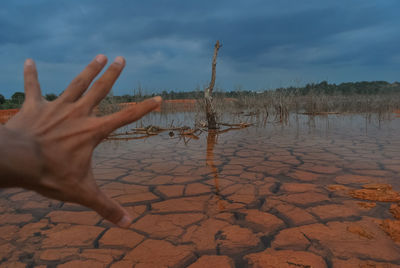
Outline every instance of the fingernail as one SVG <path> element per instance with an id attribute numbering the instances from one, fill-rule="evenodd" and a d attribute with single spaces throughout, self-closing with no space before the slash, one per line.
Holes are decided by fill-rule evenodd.
<path id="1" fill-rule="evenodd" d="M 153 100 L 157 103 L 161 103 L 162 102 L 162 98 L 159 96 L 155 96 L 157 97 L 153 97 Z"/>
<path id="2" fill-rule="evenodd" d="M 127 228 L 131 225 L 132 219 L 132 218 L 126 215 L 124 215 L 121 220 L 117 223 L 118 226 L 123 228 Z"/>
<path id="3" fill-rule="evenodd" d="M 24 66 L 33 66 L 34 65 L 34 61 L 31 59 L 27 59 L 24 64 Z"/>
<path id="4" fill-rule="evenodd" d="M 98 54 L 95 58 L 95 59 L 98 63 L 103 64 L 105 63 L 107 59 L 106 56 L 105 56 L 101 54 L 99 56 Z"/>
<path id="5" fill-rule="evenodd" d="M 124 58 L 120 56 L 117 56 L 114 61 L 115 63 L 123 65 L 121 64 L 124 64 Z"/>

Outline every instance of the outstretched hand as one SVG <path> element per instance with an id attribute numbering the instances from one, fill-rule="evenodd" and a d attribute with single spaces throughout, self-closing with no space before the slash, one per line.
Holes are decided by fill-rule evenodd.
<path id="1" fill-rule="evenodd" d="M 36 70 L 35 63 L 30 59 L 26 60 L 24 67 L 24 83 L 26 99 L 20 111 L 1 128 L 6 134 L 2 138 L 8 135 L 10 139 L 17 139 L 18 144 L 28 144 L 27 148 L 32 148 L 33 152 L 21 153 L 19 167 L 22 171 L 14 176 L 8 172 L 9 181 L 7 186 L 16 186 L 34 190 L 45 196 L 60 200 L 78 203 L 93 209 L 103 217 L 121 227 L 128 227 L 132 219 L 124 208 L 101 191 L 95 181 L 92 170 L 91 163 L 92 154 L 96 146 L 113 131 L 122 126 L 137 120 L 160 105 L 161 97 L 152 98 L 113 114 L 97 118 L 92 111 L 108 93 L 119 76 L 125 65 L 125 60 L 121 57 L 117 57 L 100 78 L 93 83 L 87 93 L 83 95 L 91 83 L 107 63 L 107 58 L 103 55 L 98 55 L 70 84 L 59 98 L 51 102 L 44 100 L 42 96 Z"/>

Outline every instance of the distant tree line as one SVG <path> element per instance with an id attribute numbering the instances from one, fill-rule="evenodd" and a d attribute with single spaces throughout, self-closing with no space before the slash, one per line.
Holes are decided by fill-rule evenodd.
<path id="1" fill-rule="evenodd" d="M 240 98 L 244 96 L 253 96 L 261 94 L 269 94 L 273 93 L 303 96 L 312 94 L 313 95 L 375 95 L 400 93 L 400 83 L 398 82 L 390 83 L 385 81 L 359 82 L 350 82 L 338 84 L 331 84 L 325 81 L 318 83 L 311 83 L 301 87 L 293 87 L 279 88 L 272 90 L 258 91 L 248 90 L 216 91 L 213 93 L 215 97 L 228 98 Z M 134 91 L 133 95 L 126 94 L 121 96 L 108 96 L 107 100 L 115 103 L 134 102 L 138 102 L 148 98 L 160 95 L 164 100 L 183 99 L 196 99 L 203 98 L 204 94 L 203 90 L 185 91 L 163 91 L 159 93 L 147 94 L 142 94 L 142 90 Z M 22 92 L 15 92 L 10 99 L 7 99 L 0 93 L 0 109 L 6 109 L 19 108 L 22 104 L 25 98 L 25 94 Z M 45 95 L 44 98 L 49 101 L 55 100 L 58 96 L 55 94 L 51 93 Z"/>
<path id="2" fill-rule="evenodd" d="M 15 92 L 11 97 L 10 99 L 6 99 L 1 93 L 0 96 L 0 109 L 11 109 L 20 108 L 22 105 L 25 99 L 25 93 L 21 92 Z M 43 97 L 47 100 L 50 101 L 54 100 L 58 97 L 56 94 L 50 93 L 52 94 L 47 94 Z"/>
<path id="3" fill-rule="evenodd" d="M 335 95 L 339 94 L 344 95 L 351 95 L 355 94 L 370 95 L 381 94 L 400 93 L 400 82 L 389 83 L 385 81 L 359 82 L 350 82 L 338 84 L 330 84 L 325 81 L 318 83 L 314 83 L 308 84 L 303 87 L 295 88 L 297 87 L 281 88 L 275 90 L 278 92 L 289 92 L 301 95 L 316 94 Z"/>

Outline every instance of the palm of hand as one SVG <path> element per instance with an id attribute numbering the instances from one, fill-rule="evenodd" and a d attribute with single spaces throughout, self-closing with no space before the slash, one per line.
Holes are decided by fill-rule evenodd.
<path id="1" fill-rule="evenodd" d="M 35 65 L 31 59 L 26 61 L 24 71 L 26 100 L 20 112 L 7 123 L 5 127 L 22 135 L 36 144 L 39 151 L 41 167 L 41 176 L 37 179 L 24 181 L 23 187 L 34 190 L 45 196 L 64 201 L 76 202 L 91 208 L 98 212 L 101 216 L 122 227 L 130 226 L 131 219 L 127 212 L 117 203 L 105 195 L 96 184 L 91 167 L 91 159 L 94 148 L 115 129 L 138 119 L 159 106 L 161 99 L 157 97 L 143 102 L 132 107 L 104 117 L 96 117 L 93 113 L 94 108 L 108 93 L 124 67 L 126 61 L 121 57 L 117 57 L 103 75 L 92 85 L 87 93 L 83 95 L 93 80 L 106 64 L 107 59 L 102 55 L 98 55 L 71 83 L 60 97 L 52 102 L 48 102 L 42 98 Z"/>

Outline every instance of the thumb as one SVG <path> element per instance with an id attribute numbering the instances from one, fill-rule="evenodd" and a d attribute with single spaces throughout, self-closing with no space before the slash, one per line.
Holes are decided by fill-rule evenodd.
<path id="1" fill-rule="evenodd" d="M 103 192 L 99 189 L 93 201 L 89 206 L 105 219 L 115 224 L 120 227 L 124 228 L 128 228 L 130 226 L 133 219 L 125 209 L 118 203 L 109 197 Z"/>

